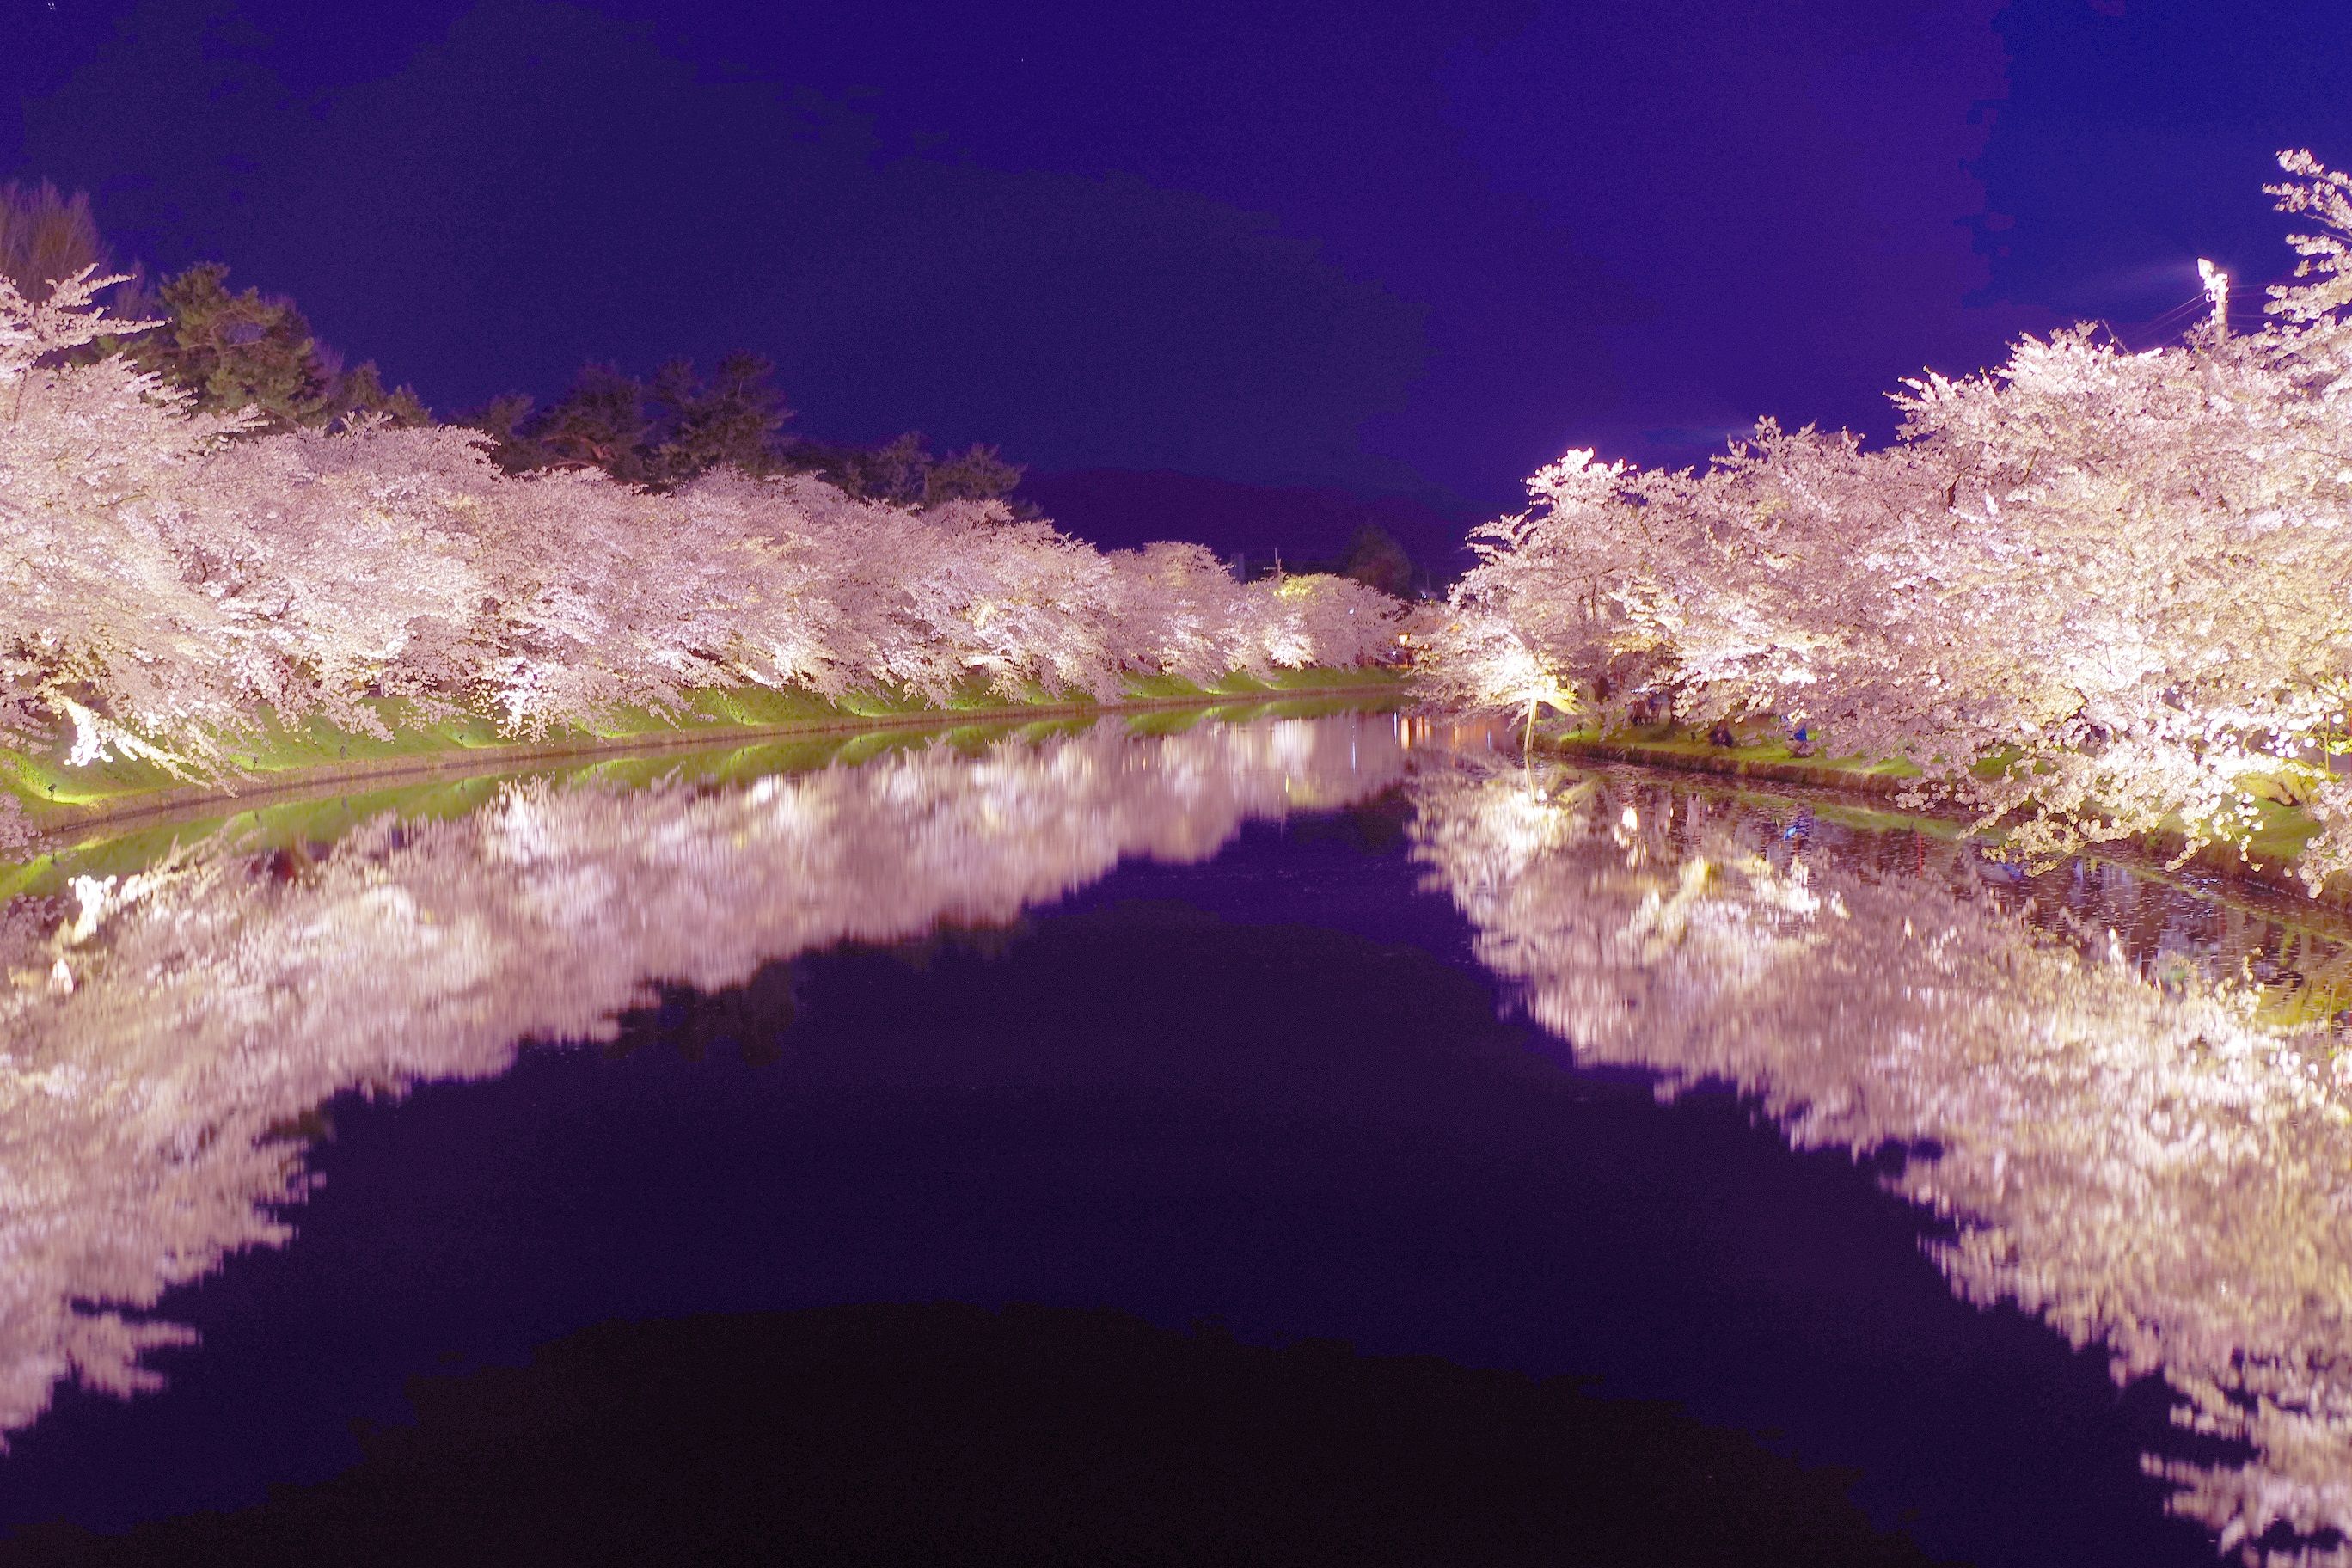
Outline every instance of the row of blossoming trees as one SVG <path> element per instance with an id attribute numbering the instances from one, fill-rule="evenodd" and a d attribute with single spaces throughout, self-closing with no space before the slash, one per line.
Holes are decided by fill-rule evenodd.
<path id="1" fill-rule="evenodd" d="M 673 708 L 698 687 L 756 685 L 835 696 L 867 688 L 942 700 L 974 682 L 1116 697 L 1134 674 L 1172 673 L 1207 683 L 1236 671 L 1366 662 L 1391 641 L 1396 603 L 1343 578 L 1238 584 L 1205 549 L 1176 543 L 1105 554 L 992 502 L 955 501 L 919 511 L 852 498 L 810 476 L 760 480 L 724 471 L 661 495 L 576 471 L 509 476 L 487 460 L 478 432 L 360 422 L 341 432 L 255 435 L 243 416 L 205 413 L 119 354 L 95 358 L 88 346 L 129 331 L 93 303 L 106 280 L 83 273 L 35 302 L 0 282 L 0 745 L 37 747 L 71 733 L 76 761 L 119 752 L 191 770 L 213 765 L 265 705 L 284 720 L 314 715 L 377 733 L 387 698 L 423 716 L 486 711 L 520 735 L 631 707 Z"/>
<path id="2" fill-rule="evenodd" d="M 2352 179 L 2291 153 L 2279 205 L 2320 226 L 2290 241 L 2304 258 L 2292 283 L 2273 289 L 2266 329 L 2233 338 L 2210 327 L 2173 348 L 2130 353 L 2088 326 L 2021 342 L 1997 372 L 1906 383 L 1899 441 L 1867 452 L 1851 437 L 1765 425 L 1706 472 L 1640 471 L 1578 451 L 1534 477 L 1530 510 L 1486 528 L 1442 651 L 1456 694 L 1480 702 L 1605 711 L 1622 702 L 1704 724 L 1764 714 L 1822 731 L 1837 751 L 1917 763 L 1927 784 L 2014 827 L 2023 851 L 2047 851 L 2179 823 L 2193 841 L 2244 841 L 2263 795 L 2305 800 L 2323 825 L 2302 863 L 2311 883 L 2352 866 L 2352 787 L 2327 766 L 2347 746 L 2352 670 Z"/>

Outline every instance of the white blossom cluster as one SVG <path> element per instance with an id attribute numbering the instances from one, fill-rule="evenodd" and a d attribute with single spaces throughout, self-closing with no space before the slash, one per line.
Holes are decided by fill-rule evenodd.
<path id="1" fill-rule="evenodd" d="M 2248 1445 L 2245 1460 L 2146 1459 L 2175 1489 L 2171 1503 L 2252 1563 L 2352 1564 L 2352 1063 L 2336 1035 L 2233 973 L 2213 977 L 2175 962 L 2148 971 L 2112 931 L 2071 929 L 1994 895 L 1969 845 L 1813 827 L 1800 835 L 1729 795 L 1604 773 L 1541 776 L 1490 765 L 1425 771 L 1413 781 L 1415 851 L 1476 927 L 1480 960 L 1517 984 L 1527 1010 L 1589 1062 L 1650 1068 L 1664 1099 L 1708 1082 L 1753 1097 L 1799 1146 L 1922 1150 L 1888 1185 L 1951 1224 L 1952 1238 L 1930 1247 L 1957 1292 L 1982 1306 L 2011 1300 L 2082 1345 L 2105 1344 L 2118 1380 L 2161 1374 L 2184 1427 Z"/>
<path id="2" fill-rule="evenodd" d="M 303 1149 L 284 1129 L 341 1091 L 397 1094 L 417 1081 L 496 1076 L 525 1040 L 602 1040 L 663 981 L 710 991 L 743 983 L 761 965 L 846 942 L 920 937 L 940 921 L 996 925 L 1106 875 L 1125 857 L 1184 863 L 1213 856 L 1250 820 L 1356 803 L 1395 784 L 1405 754 L 1396 719 L 1362 715 L 1197 725 L 1175 734 L 1139 735 L 1118 720 L 1042 742 L 1006 741 L 976 756 L 946 743 L 730 788 L 508 785 L 490 806 L 454 821 L 377 820 L 330 848 L 298 855 L 257 851 L 227 831 L 128 877 L 78 878 L 62 895 L 0 904 L 0 1435 L 37 1418 L 63 1378 L 124 1395 L 156 1382 L 141 1352 L 186 1339 L 173 1325 L 131 1315 L 241 1247 L 283 1244 L 292 1232 L 282 1208 L 310 1190 Z"/>
<path id="3" fill-rule="evenodd" d="M 1930 374 L 1906 384 L 1897 444 L 1866 452 L 1851 435 L 1783 431 L 1769 420 L 1706 471 L 1641 471 L 1576 451 L 1531 479 L 1532 507 L 1475 535 L 1482 558 L 1454 596 L 1455 625 L 1437 640 L 1436 675 L 1457 698 L 1496 707 L 1666 714 L 1700 724 L 1771 714 L 1845 752 L 1916 763 L 1928 794 L 1969 804 L 2029 856 L 2175 826 L 2191 841 L 2245 844 L 2265 798 L 2305 803 L 2322 825 L 2300 866 L 2315 892 L 2329 874 L 2352 869 L 2352 786 L 2329 766 L 2352 745 L 2352 179 L 2292 153 L 2279 205 L 2315 220 L 2294 281 L 2273 289 L 2265 329 L 2231 337 L 2220 319 L 2176 346 L 2131 353 L 2090 326 L 2021 342 L 2000 369 L 1956 381 Z"/>
<path id="4" fill-rule="evenodd" d="M 992 502 L 955 502 L 919 512 L 853 500 L 818 479 L 716 474 L 672 494 L 653 494 L 580 471 L 508 477 L 488 461 L 473 431 L 374 425 L 233 440 L 239 419 L 190 414 L 184 397 L 116 355 L 90 361 L 74 352 L 126 328 L 93 304 L 103 280 L 85 274 L 34 304 L 0 281 L 0 745 L 38 747 L 71 730 L 74 761 L 121 752 L 201 770 L 264 704 L 284 721 L 313 714 L 378 733 L 382 699 L 404 699 L 425 716 L 485 711 L 520 736 L 634 705 L 667 710 L 692 688 L 758 685 L 834 695 L 870 688 L 940 700 L 977 679 L 1009 695 L 1028 687 L 1117 697 L 1129 674 L 1171 673 L 1206 683 L 1237 671 L 1365 663 L 1390 648 L 1401 605 L 1350 580 L 1319 575 L 1242 584 L 1203 548 L 1171 543 L 1106 554 Z"/>

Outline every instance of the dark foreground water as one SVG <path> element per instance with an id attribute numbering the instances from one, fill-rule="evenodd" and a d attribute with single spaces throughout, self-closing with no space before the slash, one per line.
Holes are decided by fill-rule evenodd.
<path id="1" fill-rule="evenodd" d="M 971 739 L 770 776 L 538 782 L 327 838 L 226 837 L 16 900 L 1 931 L 15 982 L 0 1070 L 0 1517 L 2 1562 L 2215 1563 L 2218 1544 L 2331 1561 L 2352 1500 L 2344 1313 L 2352 1306 L 2352 1140 L 2332 1063 L 2343 963 L 2336 934 L 2083 865 L 2025 879 L 1954 841 L 1654 776 L 1528 770 L 1478 737 L 1378 714 Z"/>

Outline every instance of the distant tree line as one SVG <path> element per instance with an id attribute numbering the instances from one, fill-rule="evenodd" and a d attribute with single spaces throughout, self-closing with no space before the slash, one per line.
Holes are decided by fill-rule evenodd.
<path id="1" fill-rule="evenodd" d="M 0 745 L 84 765 L 119 753 L 189 775 L 233 767 L 237 739 L 266 721 L 298 730 L 313 718 L 368 735 L 470 713 L 526 737 L 634 711 L 680 715 L 707 690 L 903 693 L 939 706 L 986 689 L 1007 700 L 1079 691 L 1107 702 L 1168 676 L 1206 687 L 1238 670 L 1263 680 L 1287 668 L 1353 668 L 1391 656 L 1397 601 L 1331 575 L 1243 584 L 1197 543 L 1104 552 L 992 500 L 952 499 L 917 510 L 855 496 L 809 472 L 751 476 L 729 461 L 671 491 L 617 481 L 585 465 L 503 472 L 477 430 L 360 417 L 339 430 L 268 428 L 256 407 L 208 412 L 119 353 L 87 353 L 126 329 L 103 310 L 97 278 L 78 271 L 37 303 L 0 291 Z M 680 374 L 667 392 L 680 405 L 602 458 L 653 452 L 667 481 L 690 466 L 678 455 L 712 431 L 724 390 Z"/>
<path id="2" fill-rule="evenodd" d="M 1359 527 L 1337 557 L 1284 562 L 1277 559 L 1244 574 L 1252 578 L 1277 572 L 1308 574 L 1322 574 L 1345 576 L 1398 598 L 1412 599 L 1418 572 L 1409 554 L 1390 531 L 1377 522 L 1367 522 Z"/>
<path id="3" fill-rule="evenodd" d="M 646 382 L 609 364 L 586 364 L 564 395 L 542 408 L 528 394 L 509 394 L 454 419 L 490 437 L 492 458 L 510 473 L 553 468 L 594 468 L 641 488 L 664 491 L 722 466 L 756 475 L 815 473 L 854 498 L 921 509 L 958 500 L 1009 500 L 1024 471 L 987 445 L 937 456 L 917 432 L 872 447 L 823 442 L 784 432 L 793 414 L 774 384 L 772 361 L 740 351 L 724 356 L 707 376 L 688 360 L 671 361 Z M 226 266 L 205 261 L 154 283 L 139 264 L 120 265 L 95 221 L 86 192 L 67 196 L 47 181 L 0 184 L 0 275 L 35 301 L 85 268 L 127 275 L 108 305 L 114 316 L 159 323 L 153 328 L 93 345 L 87 353 L 118 352 L 189 394 L 198 413 L 257 410 L 251 435 L 320 427 L 370 415 L 405 427 L 437 423 L 410 386 L 389 387 L 373 361 L 347 367 L 288 297 L 230 289 Z"/>
<path id="4" fill-rule="evenodd" d="M 855 498 L 920 509 L 957 500 L 1007 500 L 1024 471 L 983 444 L 944 456 L 931 454 L 919 432 L 871 447 L 826 443 L 784 433 L 793 413 L 774 384 L 773 362 L 740 350 L 723 356 L 707 376 L 688 360 L 673 360 L 646 382 L 608 364 L 587 364 L 562 399 L 542 408 L 522 393 L 505 395 L 460 419 L 493 437 L 492 458 L 510 472 L 561 467 L 597 468 L 625 482 L 665 490 L 723 466 L 750 474 L 814 473 Z"/>
<path id="5" fill-rule="evenodd" d="M 0 273 L 28 300 L 46 300 L 57 283 L 87 268 L 126 277 L 107 304 L 118 318 L 159 323 L 152 329 L 91 346 L 91 354 L 121 351 L 141 369 L 157 374 L 189 394 L 199 412 L 257 411 L 257 433 L 322 427 L 352 415 L 379 414 L 404 426 L 432 423 L 431 414 L 407 386 L 387 391 L 373 361 L 347 369 L 336 351 L 319 342 L 299 310 L 288 298 L 228 289 L 226 266 L 204 262 L 155 284 L 139 264 L 120 265 L 95 222 L 86 192 L 66 196 L 47 181 L 0 184 Z"/>

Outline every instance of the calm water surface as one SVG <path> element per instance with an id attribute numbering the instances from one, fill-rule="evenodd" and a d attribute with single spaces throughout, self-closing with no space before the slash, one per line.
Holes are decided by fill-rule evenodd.
<path id="1" fill-rule="evenodd" d="M 754 756 L 488 785 L 394 813 L 329 813 L 100 851 L 23 885 L 0 916 L 0 1527 L 63 1520 L 100 1531 L 259 1501 L 359 1463 L 358 1424 L 409 1421 L 408 1379 L 528 1363 L 535 1349 L 603 1321 L 914 1302 L 1113 1310 L 1214 1346 L 1342 1340 L 1360 1352 L 1582 1380 L 1610 1400 L 1665 1400 L 1777 1463 L 1794 1461 L 1929 1558 L 1991 1563 L 2209 1563 L 2250 1548 L 2289 1561 L 2336 1561 L 2352 1510 L 2352 1100 L 2333 1067 L 2352 960 L 2305 910 L 2242 906 L 2086 862 L 2025 878 L 1950 837 L 1684 780 L 1526 765 L 1475 730 L 1360 713 L 941 739 L 772 773 Z"/>

